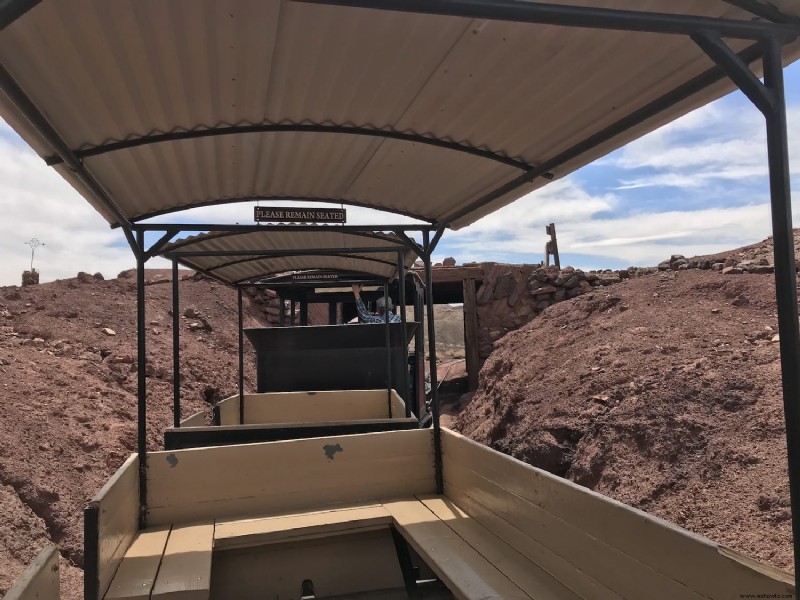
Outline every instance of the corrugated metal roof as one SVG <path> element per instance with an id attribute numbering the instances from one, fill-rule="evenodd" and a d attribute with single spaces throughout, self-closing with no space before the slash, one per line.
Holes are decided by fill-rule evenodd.
<path id="1" fill-rule="evenodd" d="M 400 132 L 481 149 L 534 166 L 547 163 L 564 152 L 712 68 L 713 62 L 686 36 L 586 29 L 314 5 L 276 0 L 61 0 L 40 3 L 0 33 L 0 62 L 70 149 L 78 151 L 157 134 L 256 124 L 312 124 Z M 372 206 L 461 227 L 547 182 L 543 177 L 509 191 L 483 207 L 466 210 L 476 200 L 522 174 L 522 169 L 469 153 L 410 140 L 384 139 L 331 129 L 327 131 L 254 132 L 160 142 L 83 158 L 84 167 L 128 219 L 230 199 L 290 197 L 324 199 Z M 617 147 L 735 88 L 724 78 L 594 148 L 576 153 L 551 170 L 559 178 Z M 751 20 L 754 16 L 722 0 L 572 0 L 563 4 Z M 56 152 L 22 117 L 8 98 L 0 95 L 0 113 L 44 158 Z M 118 220 L 63 164 L 57 168 L 113 225 Z M 787 14 L 799 14 L 798 1 L 783 0 L 773 3 Z M 786 48 L 787 63 L 799 56 L 800 43 L 795 41 Z M 750 42 L 730 41 L 732 49 L 740 51 Z"/>
<path id="2" fill-rule="evenodd" d="M 207 273 L 229 284 L 251 280 L 279 273 L 322 269 L 343 272 L 357 272 L 385 278 L 394 278 L 397 270 L 397 252 L 364 251 L 364 249 L 382 248 L 403 251 L 406 268 L 410 268 L 416 258 L 395 235 L 343 232 L 335 231 L 336 227 L 321 227 L 315 231 L 294 230 L 288 231 L 261 231 L 242 233 L 202 234 L 180 239 L 164 247 L 159 253 L 163 256 L 175 257 L 182 264 L 189 268 Z M 350 251 L 337 256 L 312 253 L 293 256 L 263 256 L 275 252 L 307 252 L 311 250 L 326 250 L 345 249 Z M 225 254 L 216 256 L 196 256 L 192 254 L 201 252 L 220 252 Z"/>

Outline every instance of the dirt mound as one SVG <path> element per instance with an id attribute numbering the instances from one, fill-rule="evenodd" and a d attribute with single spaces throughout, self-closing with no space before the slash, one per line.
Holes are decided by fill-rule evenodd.
<path id="1" fill-rule="evenodd" d="M 724 275 L 718 272 L 690 270 L 660 273 L 632 279 L 550 307 L 528 325 L 502 338 L 481 371 L 479 390 L 456 420 L 456 428 L 478 441 L 592 489 L 659 516 L 779 568 L 792 568 L 791 528 L 773 276 L 752 274 Z"/>
<path id="2" fill-rule="evenodd" d="M 127 271 L 119 279 L 107 280 L 83 273 L 78 278 L 22 288 L 0 287 L 0 380 L 4 418 L 0 422 L 0 596 L 48 540 L 58 544 L 65 563 L 83 567 L 82 508 L 136 447 L 136 345 L 135 278 Z M 237 382 L 237 320 L 235 291 L 209 280 L 195 280 L 184 272 L 180 287 L 181 310 L 182 406 L 184 415 L 210 408 L 207 399 L 235 393 Z M 163 429 L 171 425 L 172 375 L 171 287 L 167 272 L 147 271 L 146 312 L 148 350 L 148 444 L 153 451 L 163 446 Z M 63 599 L 82 598 L 80 569 L 65 567 Z M 255 316 L 263 313 L 246 299 L 246 326 L 261 323 Z M 248 367 L 246 382 L 254 381 L 254 371 Z"/>

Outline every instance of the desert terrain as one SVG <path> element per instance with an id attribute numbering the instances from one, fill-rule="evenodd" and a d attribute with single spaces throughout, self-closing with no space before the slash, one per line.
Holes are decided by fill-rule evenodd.
<path id="1" fill-rule="evenodd" d="M 497 340 L 482 370 L 477 394 L 460 395 L 458 384 L 464 375 L 460 308 L 440 306 L 441 375 L 447 374 L 443 422 L 494 448 L 651 513 L 779 568 L 791 568 L 791 538 L 774 285 L 770 269 L 770 240 L 720 255 L 668 261 L 659 269 L 550 305 L 529 323 Z M 4 592 L 46 542 L 58 544 L 62 558 L 63 599 L 82 598 L 82 507 L 136 447 L 136 347 L 134 279 L 129 271 L 112 280 L 90 275 L 33 286 L 0 288 L 0 380 L 4 418 L 0 422 L 0 595 Z M 236 294 L 214 282 L 184 273 L 180 283 L 183 416 L 202 410 L 236 390 Z M 161 447 L 163 429 L 171 424 L 172 376 L 171 290 L 164 272 L 147 272 L 148 403 L 148 442 L 152 450 Z M 263 306 L 246 301 L 246 326 L 264 324 Z M 251 360 L 247 359 L 246 387 L 255 379 Z M 726 270 L 712 266 L 730 260 Z"/>

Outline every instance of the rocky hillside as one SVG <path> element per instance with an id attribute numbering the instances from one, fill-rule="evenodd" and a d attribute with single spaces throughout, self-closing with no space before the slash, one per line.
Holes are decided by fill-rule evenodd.
<path id="1" fill-rule="evenodd" d="M 82 599 L 82 507 L 136 447 L 136 344 L 135 281 L 130 271 L 118 279 L 104 281 L 101 276 L 81 274 L 78 278 L 22 288 L 0 288 L 0 380 L 3 414 L 0 424 L 0 597 L 47 541 L 58 543 L 62 556 L 63 599 Z M 237 297 L 232 290 L 210 281 L 185 275 L 180 284 L 181 312 L 182 391 L 184 416 L 210 407 L 209 402 L 236 391 Z M 148 445 L 155 450 L 163 445 L 162 429 L 171 425 L 172 379 L 171 287 L 164 273 L 147 272 L 146 315 L 148 341 Z M 245 326 L 259 323 L 263 312 L 261 307 L 247 303 Z M 247 371 L 248 382 L 255 375 Z"/>
<path id="2" fill-rule="evenodd" d="M 499 340 L 482 370 L 479 390 L 457 418 L 455 427 L 474 439 L 592 489 L 659 516 L 775 566 L 790 570 L 792 561 L 791 534 L 774 283 L 771 275 L 744 271 L 748 265 L 768 267 L 769 253 L 754 257 L 740 251 L 693 261 L 676 256 L 662 265 L 660 271 L 620 282 L 547 307 L 535 320 Z"/>

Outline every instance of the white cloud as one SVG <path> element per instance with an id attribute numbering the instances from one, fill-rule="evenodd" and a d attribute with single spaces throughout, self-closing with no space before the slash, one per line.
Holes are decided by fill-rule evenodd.
<path id="1" fill-rule="evenodd" d="M 700 188 L 716 181 L 740 182 L 768 176 L 766 133 L 764 118 L 752 107 L 738 108 L 730 104 L 718 103 L 698 110 L 626 146 L 604 161 L 605 164 L 640 173 L 634 177 L 622 180 L 618 189 L 632 189 L 646 187 Z M 792 134 L 800 129 L 800 107 L 790 107 L 787 113 L 789 136 L 790 170 L 792 174 L 800 174 L 800 136 Z"/>
<path id="2" fill-rule="evenodd" d="M 134 260 L 121 232 L 112 230 L 93 208 L 58 175 L 27 147 L 8 136 L 0 135 L 0 251 L 4 259 L 0 263 L 0 285 L 20 284 L 21 272 L 30 267 L 31 253 L 25 242 L 35 237 L 46 244 L 36 251 L 34 265 L 41 273 L 42 281 L 73 277 L 80 271 L 102 272 L 107 276 L 115 276 L 120 271 L 134 266 Z"/>

